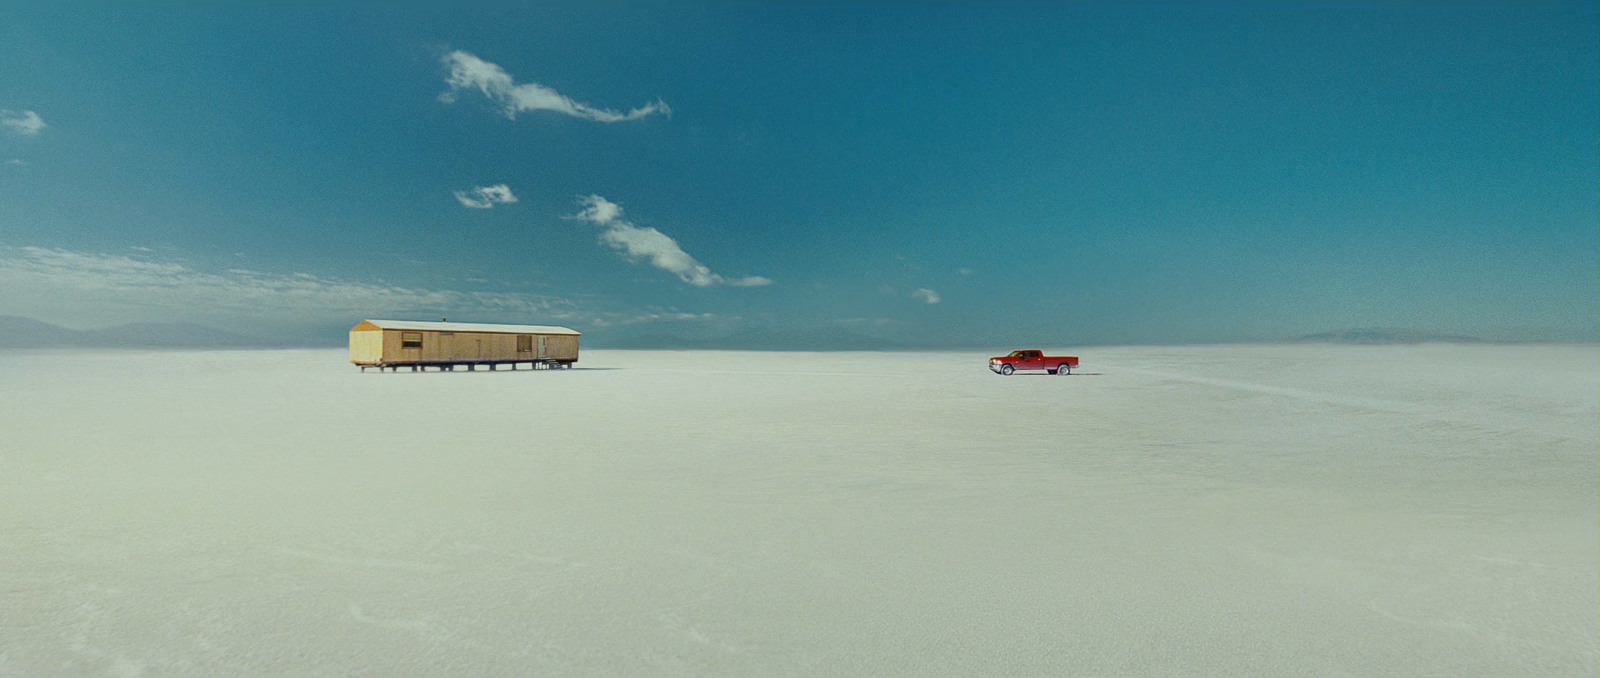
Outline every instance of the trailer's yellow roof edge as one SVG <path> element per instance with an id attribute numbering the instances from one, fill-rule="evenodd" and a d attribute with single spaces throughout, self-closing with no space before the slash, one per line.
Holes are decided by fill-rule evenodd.
<path id="1" fill-rule="evenodd" d="M 370 324 L 373 328 L 387 330 L 500 333 L 562 335 L 581 336 L 580 332 L 569 328 L 557 326 L 507 324 L 424 321 L 366 319 L 351 330 L 369 329 L 362 326 Z"/>

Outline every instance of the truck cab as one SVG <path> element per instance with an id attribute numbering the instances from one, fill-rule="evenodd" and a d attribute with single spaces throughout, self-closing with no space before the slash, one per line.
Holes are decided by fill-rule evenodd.
<path id="1" fill-rule="evenodd" d="M 1008 376 L 1019 370 L 1044 370 L 1051 374 L 1067 375 L 1078 366 L 1078 358 L 1074 356 L 1045 356 L 1042 351 L 1033 349 L 1014 350 L 1009 355 L 990 358 L 989 367 L 993 372 Z"/>

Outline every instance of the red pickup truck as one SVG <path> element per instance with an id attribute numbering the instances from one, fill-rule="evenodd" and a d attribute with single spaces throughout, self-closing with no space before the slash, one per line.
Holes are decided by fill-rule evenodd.
<path id="1" fill-rule="evenodd" d="M 991 371 L 1008 376 L 1019 370 L 1045 370 L 1052 374 L 1069 375 L 1072 369 L 1078 368 L 1079 359 L 1075 356 L 1044 356 L 1040 350 L 1017 350 L 1006 356 L 990 358 L 989 365 Z"/>

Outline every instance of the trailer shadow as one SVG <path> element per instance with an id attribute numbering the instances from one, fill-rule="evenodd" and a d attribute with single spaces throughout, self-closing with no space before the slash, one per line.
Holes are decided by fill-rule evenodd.
<path id="1" fill-rule="evenodd" d="M 535 372 L 544 373 L 548 372 L 552 373 L 571 372 L 594 371 L 606 371 L 623 370 L 628 368 L 616 367 L 578 367 L 574 367 L 558 369 L 539 369 L 535 370 L 523 369 L 514 370 L 506 369 L 489 370 L 481 369 L 466 371 L 481 373 L 487 372 L 500 373 L 512 373 Z M 459 372 L 464 370 L 454 370 Z"/>
<path id="2" fill-rule="evenodd" d="M 468 374 L 507 374 L 561 372 L 582 371 L 611 371 L 629 369 L 618 367 L 574 367 L 554 370 L 548 369 L 464 369 L 423 369 L 415 370 L 401 369 L 386 371 L 378 370 L 376 374 Z M 361 373 L 366 374 L 367 370 Z"/>

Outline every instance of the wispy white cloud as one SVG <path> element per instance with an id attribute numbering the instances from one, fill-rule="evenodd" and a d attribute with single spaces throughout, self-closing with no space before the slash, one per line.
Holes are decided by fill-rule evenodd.
<path id="1" fill-rule="evenodd" d="M 22 166 L 26 165 L 26 162 L 18 158 L 14 158 L 7 161 L 5 164 L 15 166 Z"/>
<path id="2" fill-rule="evenodd" d="M 198 270 L 182 264 L 139 257 L 35 247 L 0 247 L 0 289 L 14 291 L 0 296 L 0 313 L 66 320 L 67 315 L 86 325 L 156 319 L 207 321 L 243 319 L 256 323 L 291 322 L 355 319 L 385 315 L 453 313 L 481 317 L 527 317 L 562 319 L 576 316 L 572 302 L 559 298 L 526 294 L 428 289 L 326 277 L 306 273 L 278 274 L 238 268 L 219 271 Z"/>
<path id="3" fill-rule="evenodd" d="M 963 267 L 959 268 L 957 272 L 962 276 L 970 276 L 974 272 L 973 269 Z"/>
<path id="4" fill-rule="evenodd" d="M 506 184 L 474 187 L 471 191 L 455 191 L 454 194 L 457 200 L 465 207 L 477 209 L 489 209 L 498 204 L 504 204 L 517 203 L 517 199 Z"/>
<path id="5" fill-rule="evenodd" d="M 912 298 L 921 300 L 928 304 L 937 304 L 941 302 L 942 298 L 936 291 L 925 288 L 920 288 L 911 293 Z"/>
<path id="6" fill-rule="evenodd" d="M 618 221 L 624 211 L 619 204 L 613 203 L 598 195 L 590 195 L 579 200 L 585 207 L 574 215 L 569 215 L 569 218 L 587 221 L 601 225 L 608 225 Z"/>
<path id="7" fill-rule="evenodd" d="M 589 222 L 603 227 L 600 237 L 601 242 L 634 260 L 645 259 L 657 268 L 672 273 L 688 284 L 698 287 L 725 285 L 740 287 L 764 286 L 773 283 L 770 279 L 758 276 L 727 278 L 713 272 L 684 251 L 675 240 L 654 228 L 637 226 L 622 218 L 623 208 L 598 195 L 581 198 L 583 209 L 567 218 Z"/>
<path id="8" fill-rule="evenodd" d="M 670 115 L 671 109 L 660 99 L 623 113 L 615 110 L 599 108 L 575 101 L 551 88 L 532 82 L 516 83 L 512 76 L 499 66 L 458 49 L 444 56 L 442 61 L 450 70 L 445 82 L 452 88 L 439 96 L 443 103 L 453 103 L 461 90 L 477 90 L 491 100 L 500 104 L 506 117 L 514 119 L 517 113 L 528 111 L 551 111 L 579 118 L 608 123 L 636 120 L 655 114 Z"/>
<path id="9" fill-rule="evenodd" d="M 36 112 L 29 110 L 18 112 L 10 110 L 0 110 L 0 122 L 14 133 L 24 136 L 37 136 L 42 130 L 48 126 Z"/>
<path id="10" fill-rule="evenodd" d="M 842 326 L 851 327 L 878 328 L 902 324 L 905 322 L 897 318 L 880 317 L 854 317 L 850 318 L 841 318 L 834 321 Z"/>
<path id="11" fill-rule="evenodd" d="M 671 321 L 709 321 L 717 318 L 716 314 L 708 313 L 670 312 L 662 311 L 660 312 L 648 312 L 635 315 L 624 320 L 622 324 L 628 325 L 648 322 Z"/>

